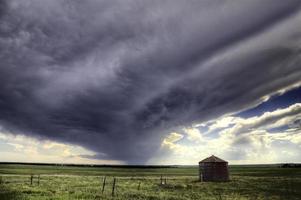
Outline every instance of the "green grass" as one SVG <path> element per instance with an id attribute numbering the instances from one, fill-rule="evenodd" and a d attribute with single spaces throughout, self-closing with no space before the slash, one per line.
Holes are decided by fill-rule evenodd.
<path id="1" fill-rule="evenodd" d="M 58 199 L 62 200 L 69 199 L 114 199 L 119 200 L 123 199 L 136 200 L 177 200 L 210 199 L 214 200 L 229 199 L 301 199 L 301 169 L 285 169 L 274 166 L 230 166 L 231 178 L 231 182 L 219 183 L 198 182 L 197 167 L 161 168 L 116 168 L 108 167 L 104 168 L 90 167 L 43 166 L 25 165 L 0 165 L 0 199 L 6 200 L 14 199 L 35 200 Z M 115 197 L 112 197 L 112 187 L 113 177 L 117 178 Z M 102 181 L 104 176 L 108 177 L 104 193 L 101 192 L 102 186 Z M 160 185 L 160 179 L 161 173 L 167 180 L 167 184 Z M 32 186 L 30 183 L 30 174 L 36 174 Z M 41 173 L 40 183 L 38 186 L 37 177 Z M 140 190 L 137 189 L 140 183 Z"/>
<path id="2" fill-rule="evenodd" d="M 143 176 L 151 176 L 164 174 L 168 176 L 169 175 L 177 175 L 181 176 L 194 175 L 197 173 L 197 167 L 161 168 L 130 168 L 108 167 L 85 167 L 63 166 L 52 166 L 28 165 L 0 164 L 0 174 L 33 174 L 31 173 L 38 174 L 57 174 L 72 175 L 101 176 L 105 175 L 110 176 L 132 176 L 136 175 Z"/>

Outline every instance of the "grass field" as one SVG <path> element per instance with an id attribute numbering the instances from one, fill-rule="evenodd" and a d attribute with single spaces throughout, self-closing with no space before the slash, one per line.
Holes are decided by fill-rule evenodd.
<path id="1" fill-rule="evenodd" d="M 220 183 L 198 182 L 198 171 L 197 167 L 149 168 L 129 168 L 107 167 L 43 166 L 31 165 L 0 164 L 0 200 L 21 199 L 39 200 L 50 199 L 114 199 L 118 200 L 123 199 L 136 200 L 159 200 L 212 199 L 216 200 L 231 199 L 301 199 L 301 168 L 280 168 L 275 165 L 257 166 L 230 166 L 231 182 Z M 116 178 L 116 184 L 113 197 L 112 192 L 113 178 Z M 103 180 L 106 176 L 106 185 L 102 194 Z M 166 183 L 160 184 L 161 174 Z M 30 178 L 32 173 L 34 176 L 31 186 Z M 38 183 L 38 175 L 40 175 L 40 179 Z"/>

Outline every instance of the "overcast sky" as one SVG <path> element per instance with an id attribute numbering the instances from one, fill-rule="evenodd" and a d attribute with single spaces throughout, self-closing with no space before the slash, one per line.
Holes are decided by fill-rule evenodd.
<path id="1" fill-rule="evenodd" d="M 204 157 L 214 154 L 235 163 L 301 162 L 301 0 L 295 0 L 153 0 L 149 1 L 133 0 L 25 0 L 0 0 L 0 161 L 136 164 L 195 164 Z"/>

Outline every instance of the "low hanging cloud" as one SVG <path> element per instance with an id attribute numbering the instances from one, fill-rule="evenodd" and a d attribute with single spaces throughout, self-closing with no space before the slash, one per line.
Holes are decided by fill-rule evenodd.
<path id="1" fill-rule="evenodd" d="M 301 42 L 301 2 L 297 0 L 272 0 L 243 2 L 238 0 L 222 0 L 184 1 L 172 0 L 156 1 L 120 0 L 108 1 L 88 0 L 84 2 L 77 0 L 27 0 L 2 0 L 0 4 L 0 125 L 4 130 L 14 134 L 24 134 L 42 140 L 54 140 L 60 142 L 80 145 L 97 153 L 100 160 L 103 154 L 107 158 L 133 163 L 143 163 L 150 159 L 168 132 L 175 127 L 206 121 L 230 113 L 234 113 L 260 103 L 270 95 L 287 90 L 300 84 L 301 70 L 300 64 Z"/>

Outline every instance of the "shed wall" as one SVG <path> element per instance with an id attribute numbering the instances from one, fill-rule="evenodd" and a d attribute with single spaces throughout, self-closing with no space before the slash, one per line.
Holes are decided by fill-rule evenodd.
<path id="1" fill-rule="evenodd" d="M 213 162 L 211 163 L 200 163 L 199 166 L 199 176 L 201 181 L 228 181 L 229 179 L 228 163 L 220 162 Z"/>

